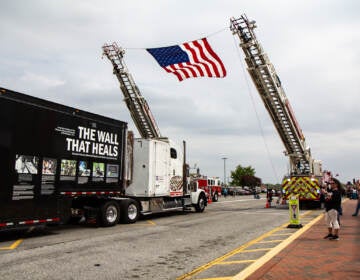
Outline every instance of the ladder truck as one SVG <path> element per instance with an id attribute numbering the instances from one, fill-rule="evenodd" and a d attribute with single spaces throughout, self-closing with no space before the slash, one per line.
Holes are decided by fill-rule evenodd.
<path id="1" fill-rule="evenodd" d="M 298 195 L 301 204 L 314 202 L 318 203 L 320 198 L 321 179 L 322 175 L 321 165 L 321 161 L 312 159 L 310 148 L 306 144 L 304 135 L 295 117 L 294 112 L 286 95 L 276 71 L 255 35 L 254 30 L 256 28 L 255 21 L 251 21 L 244 15 L 237 19 L 230 18 L 230 30 L 240 38 L 240 48 L 244 51 L 247 69 L 270 116 L 285 147 L 285 155 L 288 156 L 290 164 L 290 173 L 284 177 L 282 184 L 283 199 L 288 199 L 294 195 Z"/>
<path id="2" fill-rule="evenodd" d="M 132 164 L 128 164 L 128 168 L 127 172 L 129 175 L 125 192 L 126 196 L 138 201 L 142 215 L 174 210 L 184 210 L 193 207 L 198 212 L 203 212 L 207 204 L 206 193 L 195 184 L 190 184 L 188 178 L 187 173 L 188 173 L 185 155 L 185 141 L 183 151 L 172 141 L 165 137 L 162 137 L 159 128 L 151 111 L 146 101 L 142 95 L 127 67 L 124 61 L 125 50 L 119 47 L 114 43 L 111 44 L 106 44 L 102 47 L 103 53 L 110 61 L 113 67 L 113 73 L 117 78 L 120 84 L 120 88 L 124 96 L 125 103 L 138 130 L 141 138 L 128 137 L 128 146 L 133 154 L 128 158 L 132 158 Z"/>

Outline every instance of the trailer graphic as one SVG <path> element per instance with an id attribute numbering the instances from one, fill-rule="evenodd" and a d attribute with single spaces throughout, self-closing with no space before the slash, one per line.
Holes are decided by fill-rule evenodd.
<path id="1" fill-rule="evenodd" d="M 159 212 L 175 210 L 187 210 L 193 207 L 199 212 L 204 211 L 206 204 L 205 193 L 195 186 L 184 184 L 186 176 L 184 152 L 167 138 L 151 139 L 134 138 L 132 133 L 127 130 L 127 123 L 2 88 L 0 90 L 0 230 L 36 224 L 65 223 L 71 219 L 79 219 L 94 220 L 104 226 L 112 226 L 121 221 L 128 223 L 135 223 L 141 214 L 145 215 Z"/>
<path id="2" fill-rule="evenodd" d="M 107 207 L 102 207 L 124 192 L 124 180 L 123 176 L 125 156 L 127 125 L 126 123 L 26 95 L 16 92 L 1 88 L 0 101 L 0 170 L 0 228 L 13 227 L 37 223 L 56 223 L 68 221 L 74 209 L 96 208 L 108 211 Z M 97 211 L 89 211 L 85 215 L 98 215 Z M 105 218 L 100 221 L 105 225 L 112 224 Z"/>

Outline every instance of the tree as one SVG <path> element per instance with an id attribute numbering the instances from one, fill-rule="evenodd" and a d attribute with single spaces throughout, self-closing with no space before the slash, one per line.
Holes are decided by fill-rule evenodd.
<path id="1" fill-rule="evenodd" d="M 254 176 L 248 175 L 243 175 L 241 179 L 242 186 L 248 186 L 253 188 L 257 186 L 260 186 L 261 184 L 262 183 L 260 178 Z"/>
<path id="2" fill-rule="evenodd" d="M 255 169 L 254 168 L 250 166 L 244 167 L 240 165 L 238 165 L 235 170 L 236 171 L 231 171 L 231 177 L 232 181 L 231 184 L 234 185 L 239 186 L 243 186 L 247 184 L 244 184 L 244 178 L 246 182 L 246 180 L 244 176 L 247 176 L 254 177 L 255 173 Z M 261 180 L 260 181 L 261 183 Z"/>

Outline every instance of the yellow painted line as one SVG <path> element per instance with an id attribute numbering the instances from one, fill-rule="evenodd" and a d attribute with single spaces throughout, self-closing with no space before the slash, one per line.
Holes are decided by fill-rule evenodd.
<path id="1" fill-rule="evenodd" d="M 271 236 L 288 236 L 294 233 L 292 232 L 288 232 L 290 233 L 276 233 Z"/>
<path id="2" fill-rule="evenodd" d="M 272 250 L 267 253 L 256 261 L 247 267 L 238 274 L 233 277 L 232 280 L 241 280 L 245 279 L 253 273 L 259 268 L 276 255 L 287 246 L 302 234 L 309 229 L 309 228 L 323 217 L 323 213 L 318 216 L 318 217 L 314 218 L 311 222 L 305 225 L 305 226 L 298 230 L 291 236 L 283 242 L 278 245 Z"/>
<path id="3" fill-rule="evenodd" d="M 146 223 L 138 223 L 138 222 L 130 225 L 134 226 L 155 226 L 156 224 L 156 223 L 150 220 L 146 220 Z"/>
<path id="4" fill-rule="evenodd" d="M 262 241 L 258 242 L 259 244 L 268 243 L 278 243 L 283 241 L 285 240 L 271 240 L 267 241 Z"/>
<path id="5" fill-rule="evenodd" d="M 18 239 L 20 240 L 15 241 L 13 244 L 8 247 L 0 247 L 0 250 L 13 250 L 15 249 L 22 243 L 23 239 Z"/>
<path id="6" fill-rule="evenodd" d="M 23 239 L 20 239 L 15 242 L 10 246 L 11 250 L 15 249 L 22 243 Z"/>
<path id="7" fill-rule="evenodd" d="M 282 228 L 289 223 L 287 223 L 279 227 L 273 229 L 257 238 L 250 241 L 239 247 L 220 257 L 210 262 L 199 267 L 192 271 L 177 278 L 177 280 L 182 280 L 189 279 L 193 276 L 198 274 L 203 271 L 219 263 L 232 256 L 241 252 L 248 247 L 259 242 L 272 234 L 278 231 Z"/>
<path id="8" fill-rule="evenodd" d="M 196 280 L 230 280 L 233 278 L 231 277 L 216 277 L 214 278 L 200 278 Z"/>
<path id="9" fill-rule="evenodd" d="M 226 261 L 218 263 L 218 265 L 222 265 L 235 264 L 250 263 L 257 261 L 255 260 L 235 260 L 233 261 Z"/>
<path id="10" fill-rule="evenodd" d="M 251 249 L 242 251 L 243 253 L 250 252 L 265 251 L 267 251 L 272 249 L 274 248 L 259 248 L 257 249 Z"/>
<path id="11" fill-rule="evenodd" d="M 259 243 L 264 239 L 274 234 L 279 231 L 286 229 L 289 224 L 288 222 L 284 224 L 265 233 L 257 238 L 252 240 L 237 248 L 222 256 L 199 267 L 188 273 L 176 278 L 176 280 L 188 280 L 192 277 L 210 268 L 211 267 L 221 263 L 225 263 L 227 258 L 228 258 L 248 250 L 244 250 L 254 244 Z M 279 247 L 284 243 L 289 244 L 283 241 L 286 241 L 296 239 L 298 236 L 307 229 L 319 219 L 323 216 L 321 215 L 316 218 L 316 221 L 313 221 L 294 233 L 290 233 L 293 235 L 286 239 L 279 241 L 283 243 L 281 243 L 276 246 L 270 250 L 264 249 L 270 251 L 262 257 L 257 260 L 249 266 L 250 267 L 254 267 L 259 261 Z M 235 278 L 243 272 L 230 278 L 210 278 L 202 279 L 200 280 L 215 279 L 234 279 L 236 280 L 245 278 Z M 307 215 L 308 215 L 314 212 L 310 210 L 302 214 L 300 218 Z M 247 268 L 242 271 L 248 270 L 248 267 Z M 258 267 L 253 271 L 251 273 L 255 271 Z M 299 230 L 301 233 L 298 234 Z M 250 275 L 249 273 L 246 277 Z"/>

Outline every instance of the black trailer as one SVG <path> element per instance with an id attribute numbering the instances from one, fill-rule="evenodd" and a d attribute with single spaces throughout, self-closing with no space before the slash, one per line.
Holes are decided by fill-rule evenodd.
<path id="1" fill-rule="evenodd" d="M 0 229 L 31 225 L 57 223 L 65 223 L 71 218 L 72 214 L 82 214 L 86 217 L 95 217 L 105 226 L 115 225 L 119 220 L 119 212 L 123 204 L 129 207 L 129 199 L 124 197 L 127 123 L 16 92 L 0 87 Z"/>

